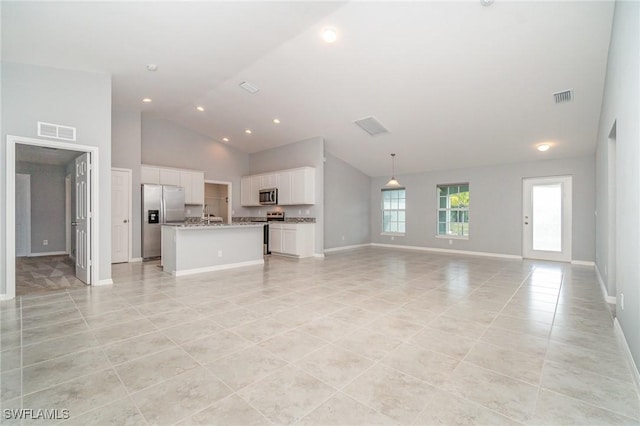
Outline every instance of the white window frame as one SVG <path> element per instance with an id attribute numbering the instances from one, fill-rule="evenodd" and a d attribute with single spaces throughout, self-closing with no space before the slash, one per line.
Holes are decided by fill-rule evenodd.
<path id="1" fill-rule="evenodd" d="M 395 236 L 403 236 L 406 234 L 406 188 L 402 187 L 398 188 L 383 188 L 381 191 L 381 222 L 382 230 L 380 235 Z M 384 216 L 386 211 L 404 212 L 405 218 L 404 223 L 405 227 L 405 232 L 390 232 L 384 230 Z M 401 191 L 399 190 L 405 191 L 405 197 L 404 195 L 405 205 L 404 209 L 397 208 L 399 209 L 384 209 L 384 192 Z"/>
<path id="2" fill-rule="evenodd" d="M 468 240 L 470 236 L 470 196 L 469 197 L 469 206 L 465 208 L 453 208 L 449 207 L 445 208 L 440 208 L 440 188 L 446 187 L 463 186 L 467 186 L 469 194 L 470 194 L 470 186 L 469 182 L 461 182 L 463 183 L 439 184 L 436 185 L 436 232 L 435 237 L 445 239 L 453 239 Z M 441 211 L 452 212 L 452 211 L 463 212 L 467 212 L 468 220 L 467 222 L 469 231 L 467 235 L 460 235 L 440 234 L 440 224 L 439 217 Z M 449 220 L 447 224 L 448 226 L 451 222 Z"/>

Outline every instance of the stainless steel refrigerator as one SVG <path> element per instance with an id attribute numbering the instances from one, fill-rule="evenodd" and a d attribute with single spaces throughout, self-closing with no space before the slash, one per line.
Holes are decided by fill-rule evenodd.
<path id="1" fill-rule="evenodd" d="M 179 223 L 185 221 L 185 199 L 184 188 L 177 186 L 160 185 L 150 184 L 142 184 L 142 255 L 143 259 L 147 259 L 156 258 L 161 256 L 161 227 L 163 223 Z"/>

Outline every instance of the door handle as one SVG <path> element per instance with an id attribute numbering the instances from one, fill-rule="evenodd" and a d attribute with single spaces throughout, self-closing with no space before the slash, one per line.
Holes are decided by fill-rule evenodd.
<path id="1" fill-rule="evenodd" d="M 124 222 L 122 223 L 128 223 L 128 220 L 126 219 L 122 221 Z"/>
<path id="2" fill-rule="evenodd" d="M 77 226 L 77 222 L 71 222 L 71 226 Z"/>
<path id="3" fill-rule="evenodd" d="M 525 225 L 528 225 L 528 222 L 524 222 Z"/>

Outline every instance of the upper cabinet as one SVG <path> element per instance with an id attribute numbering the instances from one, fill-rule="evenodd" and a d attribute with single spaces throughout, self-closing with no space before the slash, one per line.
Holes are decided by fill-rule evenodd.
<path id="1" fill-rule="evenodd" d="M 278 186 L 278 175 L 276 174 L 268 174 L 266 175 L 262 175 L 260 178 L 261 184 L 261 188 L 259 189 L 264 189 L 277 188 Z"/>
<path id="2" fill-rule="evenodd" d="M 204 172 L 200 171 L 178 169 L 154 166 L 141 165 L 141 183 L 182 186 L 185 190 L 185 204 L 204 205 Z"/>
<path id="3" fill-rule="evenodd" d="M 204 172 L 181 170 L 180 173 L 180 184 L 185 190 L 185 204 L 191 204 L 204 205 Z"/>
<path id="4" fill-rule="evenodd" d="M 278 188 L 278 205 L 310 205 L 315 204 L 315 168 L 311 167 L 302 167 L 299 168 L 243 177 L 241 180 L 241 202 L 242 206 L 259 206 L 259 189 Z"/>
<path id="5" fill-rule="evenodd" d="M 147 166 L 143 165 L 141 168 L 141 183 L 160 184 L 160 168 L 158 167 Z"/>
<path id="6" fill-rule="evenodd" d="M 160 185 L 168 185 L 181 186 L 181 171 L 177 169 L 160 168 Z"/>

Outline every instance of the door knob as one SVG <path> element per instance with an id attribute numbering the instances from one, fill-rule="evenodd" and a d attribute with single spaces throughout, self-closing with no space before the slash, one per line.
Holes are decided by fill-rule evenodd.
<path id="1" fill-rule="evenodd" d="M 124 222 L 122 223 L 128 223 L 128 220 L 126 219 L 122 221 Z"/>
<path id="2" fill-rule="evenodd" d="M 528 225 L 528 222 L 524 222 L 525 225 Z"/>

